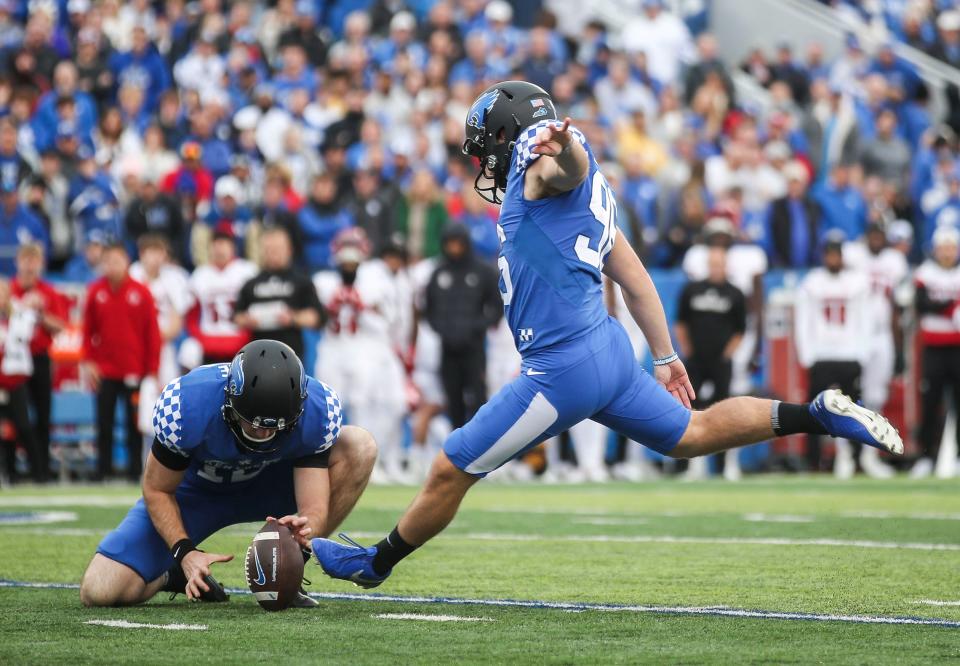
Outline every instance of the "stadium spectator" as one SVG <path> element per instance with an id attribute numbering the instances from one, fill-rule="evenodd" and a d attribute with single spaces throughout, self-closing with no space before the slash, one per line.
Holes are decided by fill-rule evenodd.
<path id="1" fill-rule="evenodd" d="M 68 203 L 70 215 L 78 229 L 84 234 L 94 230 L 99 230 L 109 239 L 121 239 L 119 204 L 116 189 L 108 174 L 97 165 L 92 149 L 82 145 L 77 152 L 77 170 L 70 182 L 68 194 Z"/>
<path id="2" fill-rule="evenodd" d="M 796 161 L 787 165 L 784 170 L 788 185 L 787 195 L 771 203 L 769 215 L 770 243 L 771 247 L 770 258 L 774 266 L 797 268 L 811 267 L 817 263 L 817 251 L 820 234 L 820 210 L 808 193 L 808 173 L 803 165 Z"/>
<path id="3" fill-rule="evenodd" d="M 4 443 L 5 479 L 12 481 L 16 480 L 16 447 L 19 442 L 26 451 L 31 478 L 36 482 L 43 482 L 48 478 L 44 463 L 45 457 L 41 454 L 30 419 L 27 383 L 33 371 L 30 351 L 31 339 L 36 329 L 36 310 L 23 305 L 11 295 L 10 281 L 0 276 L 0 367 L 0 414 L 11 421 L 16 431 L 16 441 Z"/>
<path id="4" fill-rule="evenodd" d="M 350 214 L 339 201 L 335 175 L 326 171 L 318 174 L 314 177 L 310 191 L 310 196 L 305 205 L 299 210 L 298 219 L 304 245 L 304 257 L 307 269 L 312 272 L 333 267 L 330 245 L 335 236 L 341 231 L 353 225 L 354 221 Z"/>
<path id="5" fill-rule="evenodd" d="M 688 28 L 680 18 L 665 9 L 663 0 L 643 0 L 641 13 L 625 21 L 621 37 L 624 50 L 628 53 L 642 52 L 646 54 L 650 73 L 658 82 L 668 85 L 677 82 L 682 66 L 691 62 L 695 59 L 695 48 Z"/>
<path id="6" fill-rule="evenodd" d="M 487 329 L 496 324 L 502 316 L 502 301 L 497 286 L 498 278 L 494 268 L 473 256 L 469 230 L 460 224 L 451 224 L 443 230 L 442 258 L 438 263 L 426 289 L 425 300 L 425 317 L 442 341 L 441 374 L 450 422 L 454 428 L 462 426 L 486 400 L 485 372 L 486 368 L 485 342 Z"/>
<path id="7" fill-rule="evenodd" d="M 865 230 L 867 221 L 867 203 L 860 191 L 851 183 L 851 166 L 839 162 L 833 166 L 827 179 L 815 185 L 812 191 L 812 197 L 819 207 L 822 214 L 820 231 L 825 234 L 834 229 L 841 231 L 848 240 L 855 240 L 860 238 Z"/>
<path id="8" fill-rule="evenodd" d="M 734 97 L 734 88 L 733 83 L 724 63 L 719 59 L 717 39 L 711 34 L 703 33 L 697 37 L 696 43 L 698 55 L 697 61 L 693 63 L 686 69 L 684 83 L 684 104 L 690 105 L 695 94 L 712 75 L 719 77 L 729 98 L 733 101 Z"/>
<path id="9" fill-rule="evenodd" d="M 49 236 L 41 221 L 25 206 L 18 201 L 17 179 L 6 174 L 0 174 L 0 275 L 11 277 L 15 274 L 15 259 L 19 245 L 32 242 L 42 244 L 45 253 L 49 253 Z"/>
<path id="10" fill-rule="evenodd" d="M 209 262 L 199 266 L 192 273 L 189 282 L 193 304 L 186 317 L 185 328 L 190 338 L 181 345 L 179 352 L 180 364 L 189 369 L 201 364 L 229 362 L 241 347 L 249 341 L 249 333 L 238 327 L 233 320 L 235 305 L 242 287 L 258 273 L 256 265 L 242 258 L 238 258 L 236 252 L 236 239 L 228 232 L 222 229 L 215 229 L 209 242 Z"/>
<path id="11" fill-rule="evenodd" d="M 237 325 L 251 332 L 251 340 L 274 339 L 283 342 L 293 349 L 299 357 L 303 357 L 304 351 L 303 329 L 317 329 L 322 323 L 321 306 L 310 278 L 293 267 L 293 249 L 288 233 L 281 227 L 270 227 L 263 232 L 260 238 L 262 270 L 257 275 L 244 284 L 240 291 L 235 307 L 234 320 Z"/>
<path id="12" fill-rule="evenodd" d="M 353 180 L 353 192 L 348 201 L 347 208 L 357 227 L 363 229 L 370 241 L 373 253 L 378 255 L 388 244 L 396 229 L 396 215 L 395 204 L 389 188 L 385 187 L 378 170 L 370 168 L 360 168 L 355 173 Z"/>
<path id="13" fill-rule="evenodd" d="M 183 261 L 187 258 L 186 247 L 184 239 L 184 222 L 180 205 L 170 196 L 160 191 L 156 181 L 149 176 L 142 180 L 127 207 L 124 224 L 128 240 L 138 243 L 144 234 L 153 234 L 163 236 L 169 245 L 174 256 Z"/>
<path id="14" fill-rule="evenodd" d="M 732 374 L 732 359 L 743 339 L 746 328 L 746 301 L 743 293 L 727 280 L 728 257 L 726 248 L 721 245 L 713 245 L 708 250 L 706 279 L 687 283 L 680 296 L 677 317 L 674 327 L 678 345 L 697 397 L 696 408 L 703 409 L 714 403 L 729 397 Z M 706 476 L 706 458 L 702 458 L 688 466 L 692 476 Z"/>
<path id="15" fill-rule="evenodd" d="M 125 441 L 128 453 L 127 480 L 137 482 L 142 471 L 141 444 L 135 406 L 140 383 L 147 377 L 156 378 L 160 357 L 161 341 L 154 300 L 148 288 L 129 276 L 129 256 L 121 243 L 113 243 L 104 248 L 103 276 L 92 283 L 87 292 L 83 323 L 83 357 L 86 376 L 97 396 L 97 441 L 98 459 L 95 480 L 104 480 L 113 474 L 114 426 L 117 401 L 122 399 L 125 410 Z"/>
<path id="16" fill-rule="evenodd" d="M 809 101 L 809 83 L 808 76 L 803 66 L 795 61 L 792 46 L 789 42 L 781 42 L 776 49 L 776 58 L 771 67 L 771 82 L 781 81 L 789 87 L 791 95 L 793 101 L 802 106 Z"/>
<path id="17" fill-rule="evenodd" d="M 921 392 L 922 414 L 920 432 L 921 455 L 910 472 L 911 478 L 923 478 L 931 475 L 938 456 L 944 423 L 946 388 L 951 387 L 954 410 L 960 415 L 960 327 L 954 314 L 960 302 L 960 268 L 956 265 L 960 254 L 960 234 L 953 226 L 942 226 L 932 236 L 933 253 L 917 270 L 914 276 L 916 309 L 919 320 L 919 335 L 922 348 L 922 371 Z"/>
<path id="18" fill-rule="evenodd" d="M 20 307 L 32 310 L 36 325 L 30 340 L 30 348 L 32 372 L 27 385 L 29 401 L 32 410 L 36 445 L 36 478 L 45 479 L 49 472 L 50 419 L 52 398 L 52 370 L 49 352 L 54 336 L 67 326 L 69 312 L 66 299 L 50 283 L 43 279 L 44 267 L 43 247 L 34 243 L 26 243 L 18 249 L 16 261 L 17 273 L 9 286 L 12 297 L 19 301 Z"/>
<path id="19" fill-rule="evenodd" d="M 407 252 L 413 261 L 439 255 L 441 248 L 440 240 L 448 221 L 448 214 L 434 176 L 430 171 L 424 169 L 415 172 L 405 197 L 397 203 L 397 230 L 405 240 Z"/>
<path id="20" fill-rule="evenodd" d="M 97 229 L 86 234 L 83 242 L 81 251 L 68 262 L 63 271 L 63 276 L 66 281 L 85 285 L 90 283 L 102 274 L 101 268 L 103 252 L 106 242 L 104 235 Z"/>
<path id="21" fill-rule="evenodd" d="M 897 117 L 893 108 L 885 108 L 876 116 L 875 129 L 875 136 L 865 142 L 861 151 L 860 162 L 866 177 L 875 176 L 884 181 L 895 184 L 900 191 L 905 188 L 910 169 L 911 157 L 909 144 L 895 134 L 897 127 Z"/>
<path id="22" fill-rule="evenodd" d="M 811 87 L 812 102 L 803 120 L 803 131 L 809 151 L 809 160 L 818 177 L 824 177 L 833 166 L 839 163 L 848 164 L 855 163 L 858 158 L 859 136 L 860 130 L 851 100 L 838 85 L 832 83 L 828 86 L 825 81 L 815 81 Z"/>
<path id="23" fill-rule="evenodd" d="M 942 13 L 937 19 L 938 40 L 930 49 L 930 55 L 955 67 L 960 67 L 960 11 L 950 10 Z"/>
<path id="24" fill-rule="evenodd" d="M 823 246 L 823 266 L 812 270 L 804 277 L 797 292 L 794 323 L 798 362 L 808 371 L 808 395 L 813 396 L 826 388 L 836 387 L 855 400 L 860 399 L 862 367 L 868 359 L 869 349 L 863 342 L 871 334 L 870 287 L 866 274 L 844 268 L 843 235 L 835 232 L 825 238 Z M 838 438 L 833 468 L 836 478 L 849 479 L 854 475 L 856 467 L 851 444 Z M 815 471 L 821 470 L 820 435 L 809 435 L 806 454 L 808 469 Z"/>

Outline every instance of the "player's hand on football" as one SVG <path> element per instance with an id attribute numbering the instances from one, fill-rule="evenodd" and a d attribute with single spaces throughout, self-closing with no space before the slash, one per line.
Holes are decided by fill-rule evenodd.
<path id="1" fill-rule="evenodd" d="M 303 548 L 310 549 L 310 541 L 313 536 L 312 528 L 308 524 L 308 518 L 304 516 L 294 515 L 288 515 L 278 519 L 271 517 L 267 517 L 267 521 L 275 520 L 280 524 L 288 527 L 296 540 Z"/>
<path id="2" fill-rule="evenodd" d="M 203 592 L 209 592 L 209 587 L 203 578 L 211 574 L 210 565 L 217 562 L 227 562 L 233 559 L 233 555 L 225 555 L 205 552 L 198 550 L 193 550 L 183 557 L 181 564 L 187 583 L 185 590 L 187 597 L 192 600 L 198 600 Z"/>
<path id="3" fill-rule="evenodd" d="M 692 408 L 692 401 L 696 398 L 695 393 L 682 361 L 678 359 L 669 364 L 654 367 L 654 374 L 657 381 L 664 386 L 671 395 L 687 408 Z"/>
<path id="4" fill-rule="evenodd" d="M 567 116 L 561 125 L 550 124 L 540 130 L 535 138 L 533 147 L 530 151 L 535 154 L 544 155 L 555 157 L 561 153 L 570 143 L 573 137 L 569 129 L 571 119 Z"/>

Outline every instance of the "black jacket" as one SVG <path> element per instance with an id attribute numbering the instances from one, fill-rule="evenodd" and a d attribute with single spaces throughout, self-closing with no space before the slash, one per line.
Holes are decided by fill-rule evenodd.
<path id="1" fill-rule="evenodd" d="M 483 346 L 487 329 L 497 323 L 502 316 L 503 308 L 499 287 L 499 276 L 497 270 L 485 262 L 478 259 L 468 250 L 466 255 L 455 261 L 443 256 L 432 274 L 426 290 L 425 316 L 430 325 L 439 335 L 445 347 L 458 349 Z"/>

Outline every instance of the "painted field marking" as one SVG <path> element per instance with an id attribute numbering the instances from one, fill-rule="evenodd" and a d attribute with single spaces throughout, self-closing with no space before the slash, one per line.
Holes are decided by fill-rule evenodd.
<path id="1" fill-rule="evenodd" d="M 788 546 L 807 546 L 875 549 L 898 549 L 937 552 L 960 552 L 960 544 L 951 543 L 896 542 L 865 540 L 849 540 L 829 538 L 745 537 L 709 537 L 666 535 L 552 535 L 495 533 L 478 533 L 452 534 L 441 537 L 446 540 L 522 542 L 583 542 L 637 544 L 653 543 L 664 544 Z M 33 534 L 47 536 L 102 536 L 110 530 L 86 528 L 24 528 L 0 526 L 0 534 Z M 383 534 L 376 532 L 353 532 L 353 536 L 360 539 L 379 539 Z M 220 533 L 229 536 L 248 536 L 248 532 L 227 530 Z"/>
<path id="2" fill-rule="evenodd" d="M 436 615 L 409 613 L 383 613 L 370 616 L 376 619 L 405 620 L 414 620 L 436 622 L 493 622 L 494 618 L 450 615 Z"/>
<path id="3" fill-rule="evenodd" d="M 722 606 L 692 607 L 680 606 L 630 605 L 600 603 L 560 602 L 534 600 L 482 599 L 443 597 L 394 596 L 372 593 L 321 593 L 313 592 L 308 595 L 317 600 L 447 605 L 456 606 L 480 606 L 492 608 L 519 608 L 541 610 L 558 610 L 570 612 L 600 611 L 611 612 L 645 613 L 666 615 L 728 617 L 754 619 L 766 619 L 867 624 L 932 626 L 960 630 L 960 621 L 939 618 L 834 614 L 739 609 Z M 69 583 L 39 583 L 15 581 L 0 579 L 0 588 L 65 589 L 78 589 L 80 585 Z M 227 588 L 227 592 L 234 595 L 251 595 L 250 590 L 243 588 Z"/>
<path id="4" fill-rule="evenodd" d="M 0 512 L 0 526 L 15 525 L 42 524 L 77 521 L 78 517 L 76 513 L 71 511 L 21 511 L 19 512 Z"/>
<path id="5" fill-rule="evenodd" d="M 960 600 L 947 601 L 939 600 L 932 600 L 925 599 L 916 601 L 913 603 L 920 605 L 926 605 L 944 607 L 950 607 L 955 606 L 960 607 Z"/>
<path id="6" fill-rule="evenodd" d="M 29 495 L 10 497 L 0 497 L 0 507 L 77 507 L 81 506 L 96 507 L 132 506 L 139 499 L 139 494 L 135 495 L 123 496 L 83 495 L 46 496 L 42 495 Z"/>
<path id="7" fill-rule="evenodd" d="M 747 513 L 742 516 L 743 520 L 749 522 L 791 523 L 813 523 L 816 519 L 812 516 L 781 514 Z"/>
<path id="8" fill-rule="evenodd" d="M 847 518 L 882 519 L 934 520 L 955 521 L 960 521 L 960 513 L 922 512 L 896 512 L 874 511 L 845 511 L 836 515 Z"/>
<path id="9" fill-rule="evenodd" d="M 132 629 L 147 628 L 151 629 L 174 630 L 204 631 L 208 629 L 208 625 L 192 624 L 181 624 L 177 623 L 169 624 L 156 624 L 132 622 L 124 620 L 90 620 L 83 623 L 89 625 L 96 625 L 117 628 Z"/>
<path id="10" fill-rule="evenodd" d="M 570 521 L 575 524 L 584 524 L 606 526 L 623 526 L 644 525 L 648 523 L 648 520 L 641 518 L 625 518 L 603 517 L 576 517 Z"/>

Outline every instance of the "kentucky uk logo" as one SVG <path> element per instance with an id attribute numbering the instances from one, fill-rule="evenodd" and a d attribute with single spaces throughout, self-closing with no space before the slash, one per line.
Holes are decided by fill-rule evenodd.
<path id="1" fill-rule="evenodd" d="M 499 89 L 494 89 L 483 94 L 475 103 L 471 109 L 467 124 L 480 130 L 484 129 L 487 115 L 496 101 L 499 95 Z"/>

